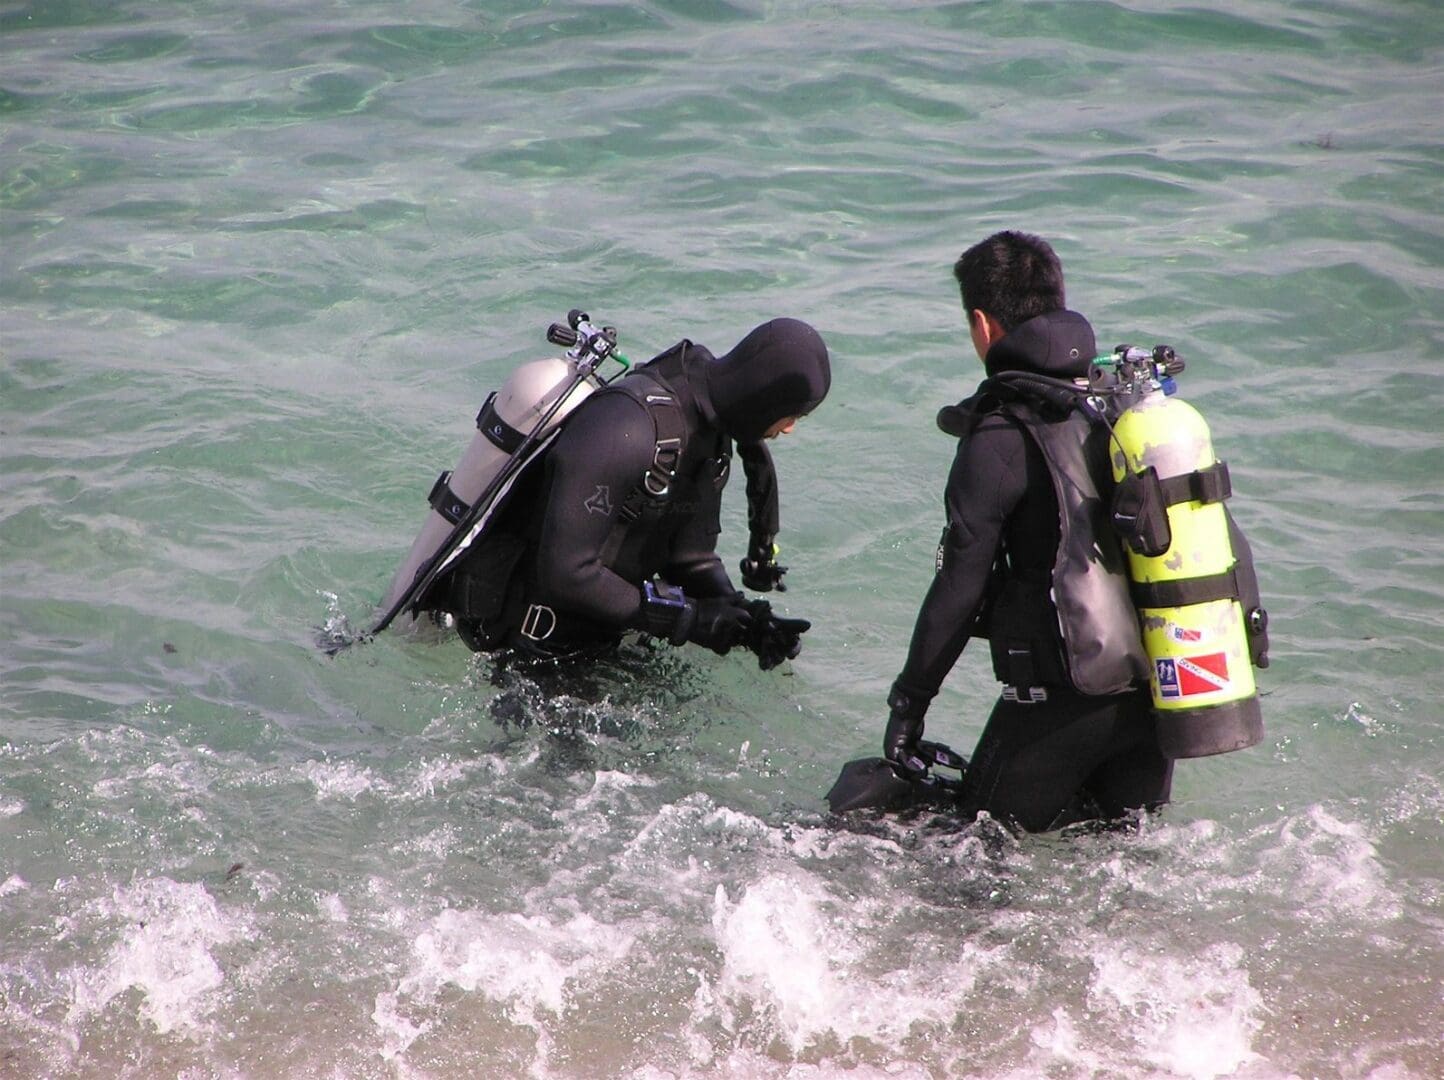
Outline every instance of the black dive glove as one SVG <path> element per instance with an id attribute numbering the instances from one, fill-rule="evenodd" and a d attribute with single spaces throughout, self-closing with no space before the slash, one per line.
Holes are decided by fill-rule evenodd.
<path id="1" fill-rule="evenodd" d="M 765 544 L 759 542 L 749 545 L 748 556 L 741 561 L 740 566 L 742 581 L 747 588 L 760 592 L 776 591 L 781 592 L 787 588 L 781 579 L 789 568 L 776 563 L 776 557 L 779 550 L 775 544 L 769 542 Z"/>
<path id="2" fill-rule="evenodd" d="M 723 597 L 700 599 L 689 598 L 677 587 L 661 582 L 646 582 L 643 588 L 642 629 L 675 645 L 691 642 L 701 645 L 723 656 L 746 638 L 751 625 L 751 613 L 743 595 L 736 593 Z"/>
<path id="3" fill-rule="evenodd" d="M 883 741 L 884 756 L 904 778 L 916 778 L 927 774 L 928 764 L 918 755 L 918 743 L 924 731 L 924 718 L 929 702 L 909 696 L 894 684 L 888 697 L 889 715 Z"/>
<path id="4" fill-rule="evenodd" d="M 749 603 L 750 623 L 745 646 L 757 656 L 760 669 L 765 671 L 799 655 L 801 647 L 800 636 L 812 627 L 810 621 L 802 619 L 783 618 L 773 614 L 769 601 L 757 599 Z"/>
<path id="5" fill-rule="evenodd" d="M 692 601 L 695 605 L 695 617 L 686 639 L 710 649 L 720 655 L 726 655 L 732 647 L 745 640 L 751 625 L 751 613 L 741 592 L 725 597 L 709 598 Z"/>

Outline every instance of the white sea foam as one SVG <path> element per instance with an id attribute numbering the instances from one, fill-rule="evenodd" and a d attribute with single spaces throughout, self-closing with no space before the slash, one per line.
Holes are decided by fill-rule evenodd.
<path id="1" fill-rule="evenodd" d="M 505 1006 L 510 1021 L 534 1028 L 540 1036 L 546 1037 L 546 1018 L 563 1014 L 571 987 L 620 963 L 632 949 L 635 937 L 629 929 L 604 923 L 583 912 L 560 917 L 447 910 L 439 914 L 413 939 L 411 964 L 394 991 L 378 995 L 373 1019 L 384 1036 L 383 1056 L 396 1057 L 425 1029 L 408 1021 L 402 1013 L 410 1004 L 427 1005 L 441 988 L 449 984 L 469 993 L 478 993 Z"/>
<path id="2" fill-rule="evenodd" d="M 193 1031 L 203 1027 L 226 978 L 214 952 L 244 932 L 240 921 L 222 911 L 203 885 L 158 878 L 115 889 L 111 897 L 88 904 L 87 914 L 107 924 L 118 924 L 118 937 L 97 967 L 72 970 L 72 1011 L 78 1018 L 101 1012 L 126 990 L 137 989 L 142 995 L 141 1013 L 162 1034 L 175 1030 Z"/>
<path id="3" fill-rule="evenodd" d="M 390 785 L 368 768 L 347 762 L 309 761 L 297 767 L 302 777 L 315 787 L 317 800 L 342 799 L 353 801 L 367 794 L 384 794 L 390 790 Z"/>
<path id="4" fill-rule="evenodd" d="M 326 759 L 307 761 L 294 767 L 294 773 L 315 788 L 317 801 L 338 800 L 356 801 L 366 797 L 398 802 L 429 799 L 477 771 L 500 772 L 497 763 L 490 759 L 463 761 L 443 756 L 434 760 L 422 760 L 410 769 L 407 777 L 391 779 L 376 769 L 352 762 Z"/>
<path id="5" fill-rule="evenodd" d="M 341 897 L 333 893 L 323 894 L 318 899 L 318 905 L 322 914 L 330 921 L 336 923 L 345 923 L 349 921 L 349 912 Z"/>
<path id="6" fill-rule="evenodd" d="M 831 1036 L 844 1044 L 857 1037 L 887 1045 L 903 1039 L 916 1024 L 949 1025 L 961 1011 L 979 970 L 991 963 L 987 952 L 969 942 L 935 961 L 946 969 L 938 972 L 922 971 L 934 961 L 913 957 L 907 966 L 893 967 L 877 946 L 882 919 L 852 899 L 844 901 L 830 895 L 821 881 L 800 870 L 786 867 L 743 888 L 734 901 L 719 884 L 714 898 L 713 931 L 723 961 L 715 986 L 701 985 L 696 1003 L 699 1014 L 714 1010 L 723 1027 L 735 1034 L 745 1013 L 766 1015 L 773 1032 L 797 1054 Z"/>
<path id="7" fill-rule="evenodd" d="M 426 833 L 398 844 L 395 849 L 399 852 L 422 853 L 437 859 L 444 859 L 462 840 L 462 832 L 455 825 L 445 824 Z"/>
<path id="8" fill-rule="evenodd" d="M 30 887 L 28 882 L 19 876 L 12 874 L 0 883 L 0 897 L 7 897 L 25 891 Z"/>
<path id="9" fill-rule="evenodd" d="M 753 815 L 717 804 L 705 794 L 694 793 L 653 813 L 626 845 L 622 856 L 624 861 L 649 870 L 669 861 L 685 863 L 691 856 L 691 844 L 680 842 L 701 837 L 722 841 L 727 847 L 768 850 L 792 858 L 830 858 L 856 855 L 859 851 L 874 850 L 897 851 L 897 843 L 872 836 L 793 824 L 778 828 Z"/>
<path id="10" fill-rule="evenodd" d="M 625 810 L 628 802 L 626 793 L 633 788 L 653 786 L 653 782 L 642 777 L 615 771 L 599 771 L 594 776 L 592 786 L 576 800 L 570 809 L 558 812 L 558 816 L 564 821 L 569 843 L 587 845 L 595 843 L 612 832 L 620 809 Z"/>
<path id="11" fill-rule="evenodd" d="M 1204 820 L 1152 828 L 1139 842 L 1138 853 L 1151 852 L 1155 857 L 1140 858 L 1122 851 L 1112 853 L 1084 870 L 1088 878 L 1105 880 L 1105 888 L 1123 895 L 1132 889 L 1190 904 L 1206 898 L 1213 903 L 1232 905 L 1267 892 L 1309 922 L 1379 922 L 1398 917 L 1402 910 L 1396 887 L 1391 882 L 1366 825 L 1343 818 L 1318 803 L 1258 826 L 1236 838 L 1223 835 L 1216 823 Z"/>
<path id="12" fill-rule="evenodd" d="M 379 1050 L 380 1056 L 389 1061 L 395 1060 L 406 1051 L 413 1042 L 431 1027 L 427 1022 L 416 1023 L 403 1013 L 398 994 L 393 992 L 377 993 L 371 1019 L 382 1036 L 382 1044 Z"/>
<path id="13" fill-rule="evenodd" d="M 1261 1027 L 1261 997 L 1250 983 L 1240 947 L 1232 943 L 1212 946 L 1195 955 L 1181 957 L 1169 952 L 1149 952 L 1110 940 L 1094 951 L 1094 974 L 1088 992 L 1088 1002 L 1095 1015 L 1113 1017 L 1115 1022 L 1108 1025 L 1116 1035 L 1126 1035 L 1137 1058 L 1169 1075 L 1204 1080 L 1231 1075 L 1255 1058 L 1251 1041 Z"/>
<path id="14" fill-rule="evenodd" d="M 1375 847 L 1362 824 L 1342 820 L 1317 803 L 1296 814 L 1287 815 L 1276 829 L 1279 842 L 1262 856 L 1262 868 L 1267 880 L 1287 887 L 1286 898 L 1294 904 L 1299 918 L 1314 922 L 1343 917 L 1351 921 L 1382 922 L 1399 916 L 1401 909 L 1395 890 L 1391 888 Z"/>
<path id="15" fill-rule="evenodd" d="M 738 1048 L 723 1059 L 694 1067 L 646 1065 L 628 1074 L 629 1080 L 750 1080 L 886 1080 L 929 1080 L 937 1074 L 924 1067 L 904 1062 L 896 1062 L 883 1067 L 850 1063 L 844 1068 L 830 1061 L 814 1064 L 797 1062 L 781 1063 L 764 1053 L 746 1048 Z M 1034 1075 L 1026 1080 L 1037 1080 Z"/>
<path id="16" fill-rule="evenodd" d="M 604 770 L 596 772 L 591 789 L 576 801 L 576 809 L 581 810 L 589 809 L 600 802 L 611 802 L 616 794 L 632 788 L 655 786 L 655 782 L 645 777 L 613 770 Z"/>
<path id="17" fill-rule="evenodd" d="M 462 779 L 479 766 L 475 763 L 468 763 L 443 757 L 434 761 L 423 762 L 417 767 L 415 777 L 410 786 L 410 794 L 419 798 L 430 798 L 439 791 Z"/>

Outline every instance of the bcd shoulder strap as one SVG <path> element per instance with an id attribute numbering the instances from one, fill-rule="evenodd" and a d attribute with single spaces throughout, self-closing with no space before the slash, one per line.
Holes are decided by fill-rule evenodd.
<path id="1" fill-rule="evenodd" d="M 671 486 L 681 459 L 686 428 L 676 397 L 668 388 L 649 378 L 645 379 L 646 385 L 628 385 L 644 381 L 634 376 L 615 385 L 614 389 L 626 393 L 645 407 L 654 424 L 654 448 L 652 461 L 640 480 L 622 500 L 615 523 L 601 553 L 602 562 L 609 565 L 614 561 L 630 528 L 649 508 L 661 505 L 671 492 Z"/>

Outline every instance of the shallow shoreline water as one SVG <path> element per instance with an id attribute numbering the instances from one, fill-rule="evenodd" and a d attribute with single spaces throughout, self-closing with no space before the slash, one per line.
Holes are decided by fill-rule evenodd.
<path id="1" fill-rule="evenodd" d="M 470 2 L 278 3 L 12 4 L 0 16 L 0 1075 L 24 1077 L 1072 1077 L 1422 1080 L 1444 1073 L 1443 867 L 1444 491 L 1439 482 L 1444 334 L 1444 34 L 1428 2 L 926 4 Z M 1189 362 L 1179 392 L 1204 413 L 1230 470 L 1272 618 L 1273 665 L 1260 675 L 1267 735 L 1252 751 L 1179 764 L 1173 805 L 1130 832 L 1014 838 L 986 822 L 830 820 L 821 798 L 845 760 L 877 752 L 884 704 L 931 570 L 951 445 L 932 419 L 978 380 L 948 270 L 962 247 L 1003 226 L 1047 235 L 1102 343 L 1169 341 Z M 642 360 L 686 335 L 721 351 L 763 319 L 788 314 L 817 324 L 835 358 L 832 397 L 778 447 L 788 612 L 814 621 L 799 659 L 765 674 L 742 657 L 639 648 L 571 685 L 498 673 L 455 642 L 424 646 L 392 635 L 326 657 L 316 634 L 363 628 L 421 520 L 432 479 L 460 454 L 481 401 L 572 306 L 619 327 L 625 353 Z M 928 734 L 969 752 L 996 691 L 983 649 L 970 647 L 930 714 Z M 735 566 L 746 537 L 741 489 L 729 497 L 721 549 Z"/>

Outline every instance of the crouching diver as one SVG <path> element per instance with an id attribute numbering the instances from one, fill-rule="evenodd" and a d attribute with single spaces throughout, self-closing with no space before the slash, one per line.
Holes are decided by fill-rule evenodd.
<path id="1" fill-rule="evenodd" d="M 1045 831 L 1088 819 L 1120 819 L 1168 801 L 1175 759 L 1245 748 L 1262 736 L 1249 662 L 1265 667 L 1267 642 L 1246 543 L 1229 518 L 1220 551 L 1208 553 L 1220 572 L 1168 583 L 1150 575 L 1134 545 L 1138 499 L 1109 508 L 1115 485 L 1110 466 L 1130 474 L 1143 468 L 1126 445 L 1130 414 L 1161 409 L 1166 395 L 1134 380 L 1136 396 L 1105 408 L 1092 328 L 1084 317 L 1065 308 L 1062 267 L 1048 243 L 1028 234 L 1003 231 L 965 251 L 955 267 L 973 345 L 989 376 L 972 397 L 939 413 L 938 426 L 959 441 L 945 491 L 947 525 L 939 545 L 934 578 L 919 611 L 905 665 L 890 690 L 883 749 L 892 777 L 852 762 L 828 798 L 834 810 L 893 802 L 919 781 L 937 782 L 934 765 L 962 767 L 961 781 L 947 781 L 947 791 L 969 819 L 981 811 L 1026 831 Z M 994 671 L 1003 688 L 968 763 L 921 739 L 927 708 L 971 637 L 988 638 Z M 1172 493 L 1153 502 L 1184 532 L 1189 513 L 1225 516 L 1226 470 L 1213 466 L 1206 435 L 1185 447 L 1187 464 L 1156 469 L 1152 483 Z M 1148 548 L 1158 567 L 1179 567 L 1189 560 L 1164 542 Z M 1173 421 L 1149 424 L 1149 451 L 1179 438 Z M 1195 618 L 1210 603 L 1227 610 Z"/>
<path id="2" fill-rule="evenodd" d="M 549 659 L 596 655 L 616 645 L 627 631 L 638 631 L 676 645 L 693 642 L 722 655 L 739 646 L 752 650 L 765 670 L 797 655 L 808 621 L 780 617 L 765 599 L 749 599 L 734 587 L 716 551 L 722 491 L 728 479 L 735 440 L 747 464 L 752 542 L 742 566 L 744 583 L 757 590 L 780 588 L 783 569 L 775 564 L 776 486 L 765 441 L 787 433 L 822 401 L 831 385 L 827 348 L 811 325 L 780 317 L 757 327 L 721 358 L 688 339 L 592 392 L 572 410 L 535 467 L 527 468 L 477 540 L 416 602 L 415 609 L 449 616 L 467 645 L 478 652 L 508 648 L 527 658 Z"/>

